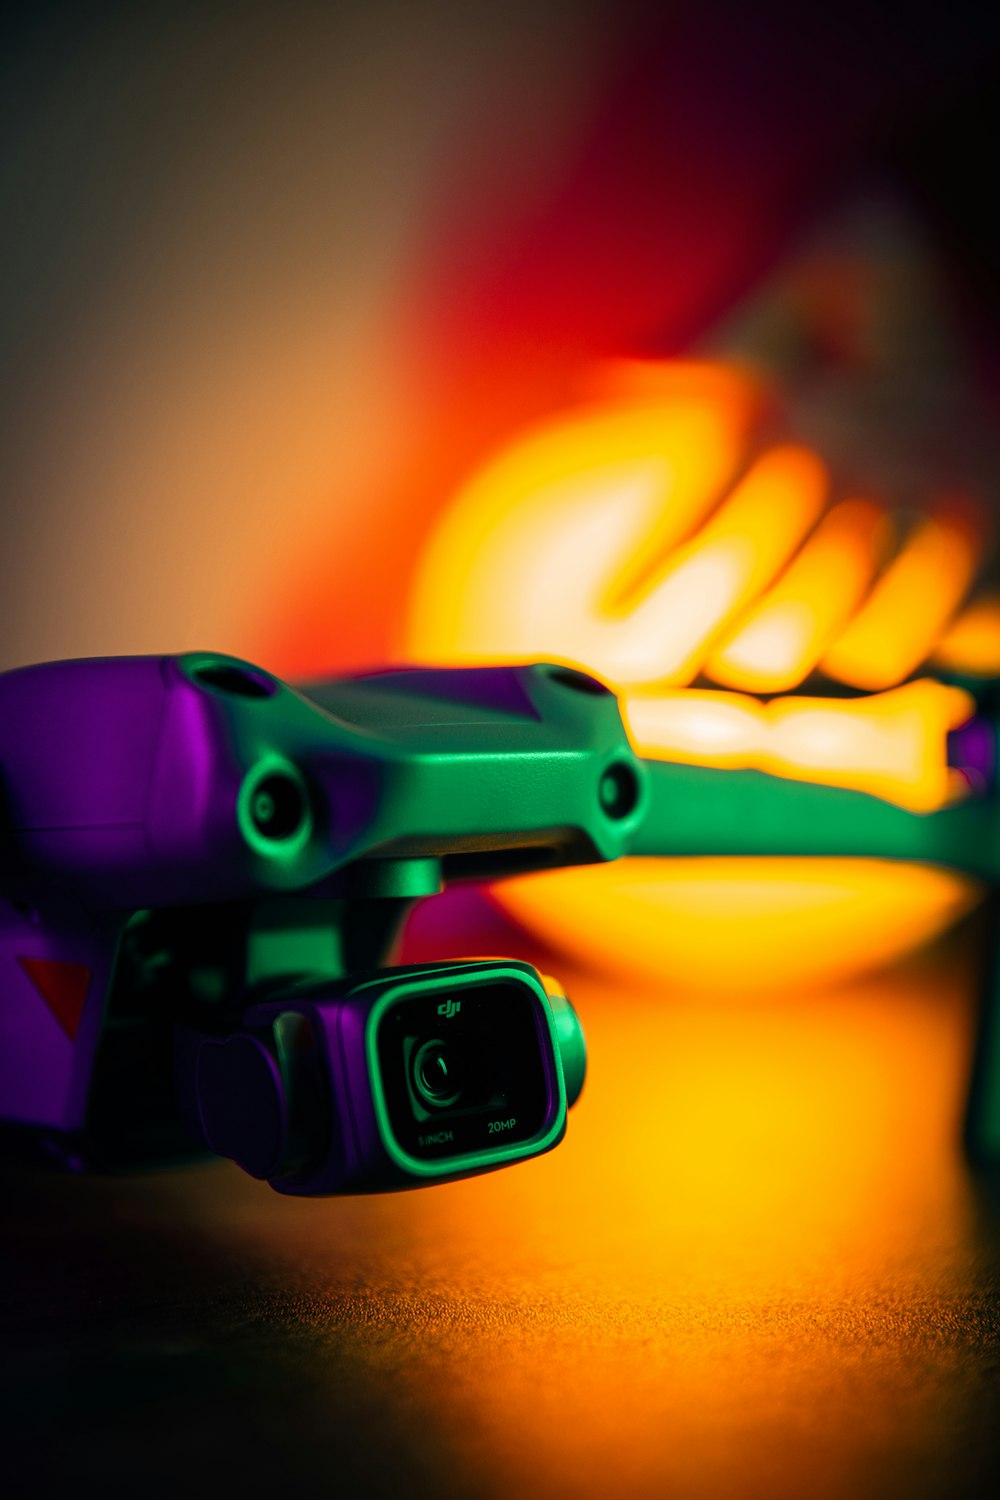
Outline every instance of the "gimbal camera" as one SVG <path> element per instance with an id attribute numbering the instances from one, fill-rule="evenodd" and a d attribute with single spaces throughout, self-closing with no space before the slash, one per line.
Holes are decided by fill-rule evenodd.
<path id="1" fill-rule="evenodd" d="M 452 879 L 482 879 L 633 855 L 854 855 L 945 864 L 994 885 L 1000 878 L 995 721 L 989 701 L 939 749 L 974 787 L 965 800 L 931 813 L 913 813 L 867 794 L 771 776 L 636 758 L 611 692 L 594 678 L 560 665 L 395 671 L 295 688 L 234 657 L 194 655 L 46 663 L 0 676 L 0 1114 L 7 1136 L 70 1167 L 140 1165 L 212 1150 L 287 1194 L 377 1191 L 444 1182 L 529 1158 L 558 1144 L 585 1077 L 585 1046 L 578 1019 L 560 987 L 527 964 L 506 959 L 385 967 L 410 906 Z M 1000 979 L 988 973 L 965 1139 L 974 1161 L 1000 1162 Z"/>

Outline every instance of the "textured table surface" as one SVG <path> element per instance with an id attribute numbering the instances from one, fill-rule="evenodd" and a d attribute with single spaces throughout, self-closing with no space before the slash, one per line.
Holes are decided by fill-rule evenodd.
<path id="1" fill-rule="evenodd" d="M 542 1160 L 453 1187 L 362 1200 L 286 1201 L 224 1163 L 142 1178 L 83 1180 L 5 1168 L 2 1190 L 3 1422 L 11 1496 L 76 1489 L 84 1477 L 143 1496 L 181 1493 L 454 1496 L 913 1497 L 1000 1493 L 1000 1216 L 990 1193 L 963 1168 L 955 1143 L 971 1029 L 971 950 L 955 940 L 900 971 L 829 994 L 745 1000 L 628 994 L 612 981 L 575 985 L 592 1052 L 589 1081 L 563 1146 Z"/>

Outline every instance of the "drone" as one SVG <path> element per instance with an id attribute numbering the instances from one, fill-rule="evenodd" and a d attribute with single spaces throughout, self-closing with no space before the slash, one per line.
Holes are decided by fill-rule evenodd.
<path id="1" fill-rule="evenodd" d="M 76 1170 L 132 1169 L 214 1153 L 287 1195 L 379 1192 L 448 1182 L 534 1157 L 558 1145 L 585 1080 L 586 1048 L 580 1021 L 561 984 L 521 960 L 494 958 L 396 966 L 391 959 L 411 907 L 457 880 L 479 881 L 635 855 L 745 854 L 850 855 L 940 863 L 995 885 L 1000 879 L 1000 808 L 996 796 L 996 730 L 988 701 L 943 748 L 951 765 L 969 771 L 975 794 L 932 813 L 914 813 L 864 793 L 772 776 L 641 759 L 630 744 L 614 693 L 593 675 L 559 664 L 397 670 L 296 686 L 233 656 L 205 653 L 50 662 L 0 675 L 0 1115 L 4 1148 Z M 1000 985 L 994 965 L 984 979 L 984 1005 L 966 1121 L 965 1146 L 974 1162 L 1000 1162 Z"/>

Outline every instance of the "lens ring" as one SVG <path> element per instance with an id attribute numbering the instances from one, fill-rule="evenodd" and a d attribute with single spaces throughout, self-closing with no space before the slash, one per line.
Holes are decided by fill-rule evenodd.
<path id="1" fill-rule="evenodd" d="M 452 1106 L 461 1098 L 462 1087 L 460 1073 L 456 1066 L 455 1047 L 439 1038 L 431 1038 L 423 1043 L 415 1052 L 412 1064 L 413 1085 L 422 1102 L 432 1109 L 444 1109 Z"/>

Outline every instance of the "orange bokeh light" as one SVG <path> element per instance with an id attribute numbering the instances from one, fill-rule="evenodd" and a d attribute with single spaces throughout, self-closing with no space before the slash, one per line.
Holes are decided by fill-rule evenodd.
<path id="1" fill-rule="evenodd" d="M 639 752 L 650 758 L 762 771 L 787 778 L 850 787 L 921 812 L 929 812 L 968 790 L 967 781 L 949 770 L 946 760 L 946 733 L 969 719 L 975 702 L 965 691 L 926 679 L 874 696 L 845 700 L 792 696 L 763 703 L 740 694 L 681 689 L 664 695 L 627 695 L 622 706 L 630 735 Z"/>
<path id="2" fill-rule="evenodd" d="M 1000 676 L 1000 598 L 990 596 L 975 601 L 961 613 L 935 647 L 933 657 L 934 663 L 947 670 L 983 677 Z"/>
<path id="3" fill-rule="evenodd" d="M 968 913 L 980 898 L 978 883 L 937 868 L 866 860 L 709 857 L 698 859 L 627 858 L 614 864 L 548 872 L 509 880 L 491 889 L 491 898 L 537 939 L 559 954 L 562 965 L 587 962 L 606 975 L 624 976 L 641 988 L 726 991 L 736 997 L 804 982 L 833 984 L 900 958 L 919 942 Z"/>
<path id="4" fill-rule="evenodd" d="M 833 507 L 778 581 L 747 614 L 711 656 L 707 671 L 716 682 L 744 691 L 761 693 L 784 692 L 795 687 L 816 667 L 826 648 L 848 621 L 867 590 L 888 543 L 889 526 L 876 505 L 862 500 L 847 500 Z"/>
<path id="5" fill-rule="evenodd" d="M 713 509 L 735 477 L 759 400 L 752 386 L 737 376 L 709 378 L 695 365 L 689 388 L 679 376 L 670 394 L 608 401 L 582 408 L 568 431 L 559 422 L 535 429 L 481 470 L 445 514 L 418 565 L 405 645 L 412 658 L 467 664 L 547 657 L 594 670 L 615 682 L 663 681 L 669 669 L 663 654 L 680 655 L 668 636 L 688 597 L 675 554 Z M 712 533 L 717 553 L 704 569 L 721 577 L 716 593 L 747 592 L 740 580 L 756 567 L 738 528 L 722 525 Z M 801 461 L 795 456 L 767 470 L 778 485 Z M 744 514 L 766 484 L 756 480 L 737 512 Z"/>
<path id="6" fill-rule="evenodd" d="M 968 508 L 958 514 L 942 512 L 919 521 L 852 621 L 824 657 L 823 668 L 831 677 L 857 687 L 876 691 L 893 685 L 915 671 L 932 651 L 974 578 L 983 539 L 983 527 Z"/>
<path id="7" fill-rule="evenodd" d="M 937 646 L 974 576 L 983 527 L 969 505 L 925 516 L 892 554 L 892 528 L 884 511 L 866 499 L 838 499 L 819 456 L 798 445 L 759 446 L 763 393 L 749 376 L 719 365 L 621 362 L 595 374 L 590 387 L 602 397 L 520 437 L 480 470 L 447 510 L 420 561 L 412 595 L 406 653 L 418 662 L 467 664 L 529 659 L 555 660 L 596 673 L 618 692 L 633 741 L 646 757 L 741 768 L 849 787 L 928 813 L 964 791 L 946 765 L 945 736 L 975 709 L 971 695 L 932 681 L 901 683 Z M 886 960 L 947 925 L 977 898 L 974 883 L 944 872 L 850 861 L 643 861 L 608 870 L 580 870 L 502 886 L 495 896 L 529 928 L 582 942 L 594 962 L 627 951 L 635 964 L 688 983 L 726 979 L 752 955 L 778 983 L 801 975 L 822 980 Z M 1000 649 L 1000 605 L 944 636 L 951 663 Z M 750 696 L 794 689 L 819 665 L 846 684 L 885 691 L 855 699 Z M 742 692 L 687 687 L 700 677 Z"/>

